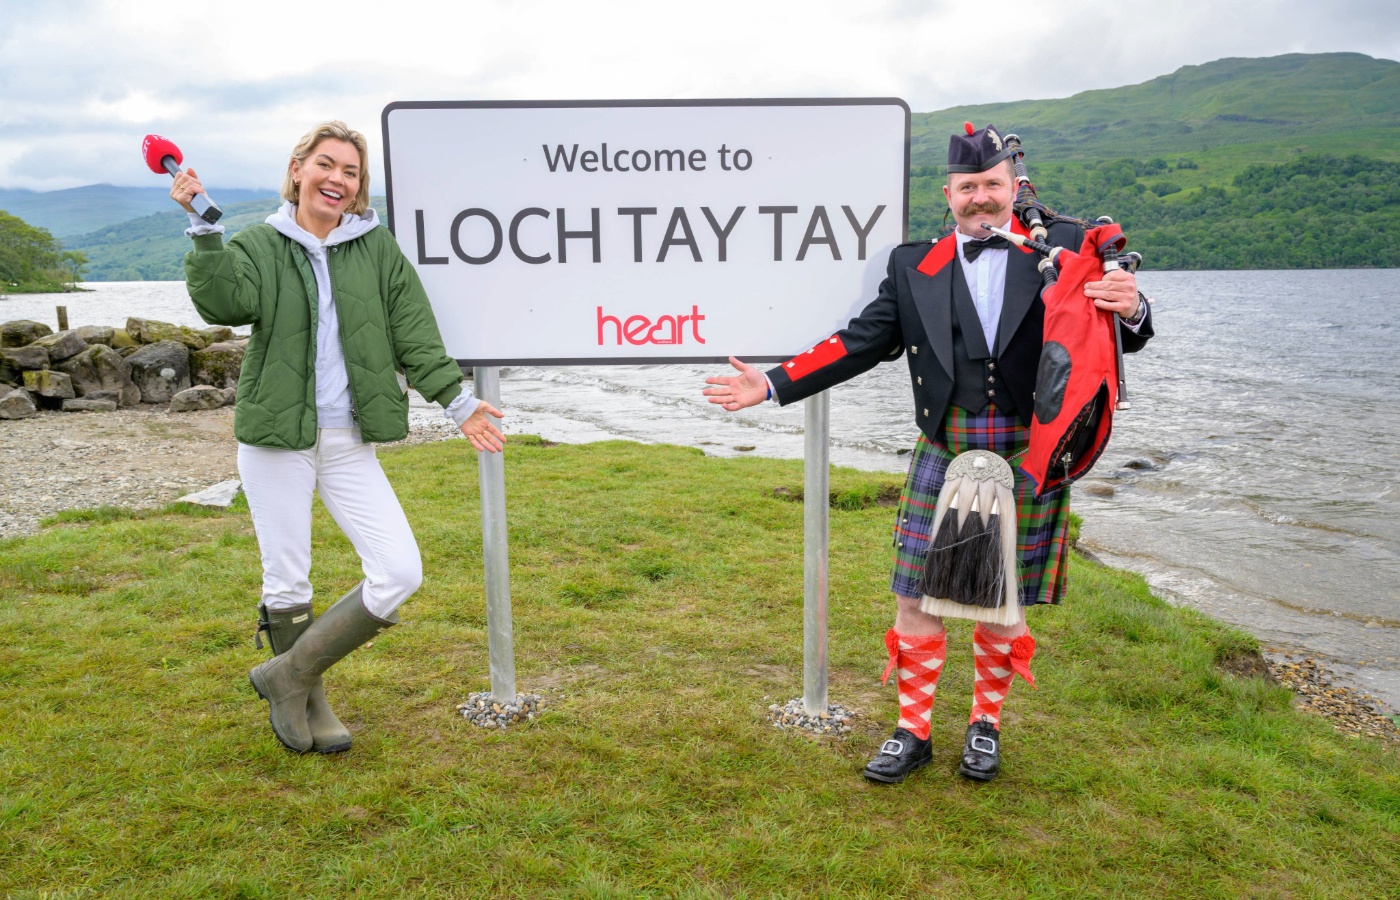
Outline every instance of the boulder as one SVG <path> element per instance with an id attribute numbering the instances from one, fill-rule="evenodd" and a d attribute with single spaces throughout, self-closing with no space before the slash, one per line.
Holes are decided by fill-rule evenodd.
<path id="1" fill-rule="evenodd" d="M 200 350 L 206 348 L 207 342 L 197 329 L 154 320 L 133 317 L 127 319 L 126 330 L 129 336 L 139 343 L 148 345 L 165 341 L 179 342 L 192 350 Z"/>
<path id="2" fill-rule="evenodd" d="M 237 384 L 242 361 L 245 353 L 244 348 L 233 343 L 222 342 L 212 344 L 205 349 L 193 352 L 190 359 L 191 378 L 194 383 L 210 385 L 221 388 L 233 386 Z"/>
<path id="3" fill-rule="evenodd" d="M 91 354 L 92 348 L 88 348 L 82 352 L 52 365 L 54 370 L 68 375 L 71 379 L 75 395 L 81 397 L 94 390 L 102 390 L 103 386 L 97 373 Z"/>
<path id="4" fill-rule="evenodd" d="M 0 324 L 0 347 L 20 347 L 28 345 L 38 339 L 52 334 L 53 330 L 45 324 L 30 320 L 14 320 Z"/>
<path id="5" fill-rule="evenodd" d="M 189 371 L 189 350 L 184 344 L 173 341 L 161 341 L 143 347 L 126 358 L 132 379 L 140 391 L 141 401 L 145 403 L 161 403 L 169 401 L 173 396 L 191 386 Z"/>
<path id="6" fill-rule="evenodd" d="M 82 399 L 99 400 L 110 400 L 122 406 L 123 392 L 118 390 L 97 390 L 85 394 Z M 137 391 L 135 403 L 139 403 L 139 391 Z M 134 390 L 134 383 L 132 387 Z"/>
<path id="7" fill-rule="evenodd" d="M 106 412 L 115 411 L 118 407 L 117 401 L 108 399 L 93 399 L 89 397 L 67 399 L 62 402 L 62 412 L 81 412 L 85 411 L 100 412 Z"/>
<path id="8" fill-rule="evenodd" d="M 221 325 L 214 325 L 199 330 L 200 335 L 206 340 L 206 346 L 222 342 L 235 340 L 237 336 L 232 327 Z"/>
<path id="9" fill-rule="evenodd" d="M 141 402 L 140 392 L 131 377 L 130 365 L 118 352 L 104 345 L 96 344 L 71 358 L 55 365 L 55 369 L 70 375 L 73 381 L 75 393 L 80 397 L 86 396 L 95 391 L 116 391 L 122 405 L 133 406 Z"/>
<path id="10" fill-rule="evenodd" d="M 237 388 L 234 386 L 225 388 L 223 390 L 225 401 L 225 405 L 233 405 L 236 401 Z"/>
<path id="11" fill-rule="evenodd" d="M 215 409 L 224 405 L 224 397 L 222 389 L 206 385 L 197 385 L 176 394 L 171 398 L 169 408 L 170 412 L 185 412 L 189 411 Z"/>
<path id="12" fill-rule="evenodd" d="M 197 492 L 182 496 L 175 501 L 214 507 L 225 508 L 231 506 L 241 487 L 241 482 L 237 479 L 230 479 L 216 484 Z"/>
<path id="13" fill-rule="evenodd" d="M 61 361 L 77 354 L 87 348 L 87 343 L 72 330 L 67 330 L 39 338 L 31 344 L 43 348 L 49 353 L 51 363 Z"/>
<path id="14" fill-rule="evenodd" d="M 76 397 L 71 379 L 67 374 L 49 370 L 24 372 L 24 388 L 32 394 L 42 398 L 59 399 L 68 399 Z"/>
<path id="15" fill-rule="evenodd" d="M 48 368 L 50 364 L 50 358 L 47 350 L 41 346 L 31 345 L 19 348 L 0 349 L 0 362 L 18 370 L 36 370 Z"/>
<path id="16" fill-rule="evenodd" d="M 37 415 L 37 407 L 32 397 L 26 390 L 17 388 L 6 391 L 0 387 L 0 413 L 0 419 L 19 419 Z"/>
<path id="17" fill-rule="evenodd" d="M 123 346 L 117 349 L 117 351 L 123 358 L 127 358 L 139 350 L 142 345 L 132 344 L 127 346 Z"/>
<path id="18" fill-rule="evenodd" d="M 111 345 L 114 349 L 132 348 L 136 348 L 140 346 L 128 333 L 124 328 L 117 328 L 113 330 Z"/>
<path id="19" fill-rule="evenodd" d="M 4 360 L 0 358 L 0 392 L 6 391 L 10 387 L 18 386 L 22 381 L 22 370 L 12 367 Z"/>
<path id="20" fill-rule="evenodd" d="M 81 326 L 73 330 L 89 345 L 98 344 L 112 347 L 116 329 L 109 326 Z"/>

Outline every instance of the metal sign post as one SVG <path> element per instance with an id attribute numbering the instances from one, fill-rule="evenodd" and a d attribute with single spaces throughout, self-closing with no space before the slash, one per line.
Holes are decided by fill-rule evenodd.
<path id="1" fill-rule="evenodd" d="M 485 566 L 490 681 L 492 697 L 503 704 L 516 698 L 516 686 L 513 653 L 513 631 L 509 579 L 508 544 L 503 453 L 478 452 L 483 552 Z M 480 399 L 498 408 L 501 404 L 499 368 L 492 366 L 474 367 L 474 393 Z"/>
<path id="2" fill-rule="evenodd" d="M 824 391 L 804 401 L 805 446 L 804 461 L 804 681 L 803 707 L 807 715 L 816 716 L 828 710 L 828 662 L 827 649 L 828 589 L 829 462 L 829 392 Z"/>

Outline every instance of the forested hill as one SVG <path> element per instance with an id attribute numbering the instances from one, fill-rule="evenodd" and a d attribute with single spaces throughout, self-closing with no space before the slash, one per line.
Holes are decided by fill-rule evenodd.
<path id="1" fill-rule="evenodd" d="M 16 189 L 0 189 L 0 208 L 66 242 L 69 238 L 90 233 L 101 228 L 170 209 L 169 178 L 162 186 L 155 176 L 151 179 L 159 186 L 147 187 L 123 187 L 106 184 L 97 184 L 63 190 L 44 192 Z M 267 197 L 275 205 L 276 191 L 251 189 L 219 189 L 217 198 L 221 206 Z"/>
<path id="2" fill-rule="evenodd" d="M 912 131 L 910 236 L 931 237 L 941 233 L 945 207 L 941 194 L 948 136 L 969 121 L 1021 135 L 1029 173 L 1046 205 L 1065 213 L 1090 218 L 1107 215 L 1124 225 L 1130 247 L 1144 253 L 1148 268 L 1167 269 L 1363 267 L 1400 267 L 1400 63 L 1350 53 L 1221 60 L 1180 70 L 1138 85 L 1085 92 L 1069 98 L 962 107 L 914 116 Z"/>
<path id="3" fill-rule="evenodd" d="M 1294 54 L 1265 58 L 1229 58 L 1181 69 L 1140 84 L 1080 93 L 1068 98 L 957 107 L 913 116 L 912 166 L 941 166 L 946 160 L 947 137 L 969 119 L 980 127 L 990 122 L 1023 138 L 1028 161 L 1191 156 L 1281 162 L 1279 155 L 1307 153 L 1360 154 L 1400 161 L 1395 129 L 1400 128 L 1400 63 L 1353 53 Z"/>
<path id="4" fill-rule="evenodd" d="M 183 234 L 189 223 L 188 215 L 179 208 L 120 223 L 65 242 L 65 247 L 80 251 L 87 257 L 86 278 L 95 281 L 180 280 L 184 278 L 183 257 L 190 248 L 190 240 Z M 224 214 L 220 221 L 229 236 L 243 228 L 264 221 L 282 202 L 274 196 L 264 199 L 229 204 L 220 202 Z M 382 219 L 388 215 L 383 197 L 374 197 L 370 200 Z M 166 205 L 173 205 L 166 196 Z"/>
<path id="5" fill-rule="evenodd" d="M 946 207 L 941 194 L 947 139 L 966 120 L 1022 135 L 1029 173 L 1047 206 L 1087 219 L 1107 214 L 1124 225 L 1131 248 L 1143 253 L 1151 269 L 1366 267 L 1400 266 L 1400 63 L 1350 52 L 1222 60 L 1184 68 L 1140 84 L 1081 93 L 1068 98 L 960 107 L 912 116 L 910 237 L 933 237 L 941 232 Z M 179 278 L 185 249 L 183 213 L 172 211 L 126 221 L 63 241 L 89 258 L 87 277 L 94 280 Z M 230 231 L 264 218 L 278 201 L 232 202 L 239 198 L 220 193 Z"/>

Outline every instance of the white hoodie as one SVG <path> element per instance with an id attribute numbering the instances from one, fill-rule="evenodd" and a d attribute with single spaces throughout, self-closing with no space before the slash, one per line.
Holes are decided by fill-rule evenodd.
<path id="1" fill-rule="evenodd" d="M 339 224 L 323 241 L 302 228 L 296 221 L 296 204 L 288 201 L 264 221 L 280 233 L 301 246 L 312 268 L 317 285 L 318 321 L 316 339 L 315 391 L 318 428 L 354 428 L 352 399 L 342 347 L 337 313 L 332 294 L 328 262 L 328 248 L 351 241 L 379 226 L 376 210 L 369 208 L 364 215 L 343 213 Z M 475 410 L 479 402 L 466 388 L 445 410 L 446 415 L 460 427 Z M 223 226 L 209 224 L 191 213 L 192 226 L 186 234 L 223 233 Z"/>

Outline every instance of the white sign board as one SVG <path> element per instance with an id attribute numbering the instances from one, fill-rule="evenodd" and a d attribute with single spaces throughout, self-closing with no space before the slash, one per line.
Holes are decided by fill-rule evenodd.
<path id="1" fill-rule="evenodd" d="M 449 354 L 468 365 L 709 362 L 735 355 L 754 361 L 786 360 L 842 326 L 875 295 L 891 249 L 906 237 L 909 108 L 899 99 L 509 103 L 499 102 L 392 103 L 382 114 L 390 226 L 425 285 Z"/>

